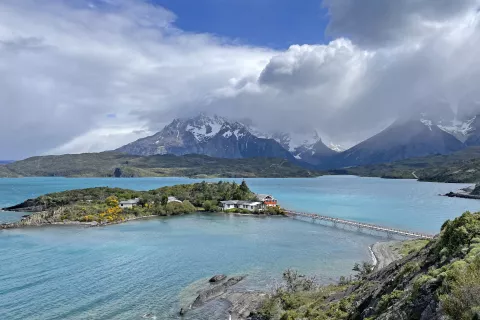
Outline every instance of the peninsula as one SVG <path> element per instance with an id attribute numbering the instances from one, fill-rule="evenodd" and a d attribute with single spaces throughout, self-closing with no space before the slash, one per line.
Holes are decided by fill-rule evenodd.
<path id="1" fill-rule="evenodd" d="M 1 225 L 1 228 L 14 228 L 28 226 L 36 226 L 62 224 L 80 224 L 93 226 L 113 224 L 153 216 L 168 216 L 192 213 L 201 211 L 206 212 L 215 212 L 223 210 L 230 213 L 244 213 L 274 215 L 284 214 L 282 210 L 276 204 L 272 206 L 268 195 L 258 195 L 252 192 L 244 181 L 240 184 L 220 181 L 221 182 L 209 183 L 205 182 L 171 186 L 148 191 L 137 191 L 126 189 L 102 187 L 72 190 L 44 195 L 4 209 L 6 211 L 15 211 L 32 213 L 24 216 L 20 222 Z"/>

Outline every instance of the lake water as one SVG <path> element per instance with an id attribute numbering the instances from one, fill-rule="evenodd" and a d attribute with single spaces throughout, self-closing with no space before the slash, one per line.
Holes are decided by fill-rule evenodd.
<path id="1" fill-rule="evenodd" d="M 219 214 L 197 214 L 181 217 L 157 218 L 101 228 L 51 227 L 0 231 L 0 319 L 140 319 L 145 313 L 153 313 L 160 319 L 176 319 L 178 310 L 193 301 L 196 287 L 210 276 L 219 273 L 248 275 L 241 288 L 265 290 L 278 280 L 283 270 L 290 266 L 308 274 L 315 274 L 322 282 L 329 282 L 349 273 L 354 262 L 371 259 L 368 246 L 379 240 L 373 236 L 345 231 L 291 219 L 227 216 Z M 467 210 L 478 211 L 480 202 L 471 200 L 446 198 L 437 195 L 465 186 L 448 184 L 422 183 L 411 180 L 391 180 L 351 177 L 323 177 L 316 179 L 246 179 L 253 192 L 274 194 L 284 207 L 395 227 L 433 233 L 437 232 L 444 220 L 457 216 Z M 45 193 L 94 186 L 111 186 L 143 190 L 181 183 L 193 183 L 192 179 L 180 178 L 111 179 L 23 178 L 19 179 L 0 179 L 0 207 L 8 206 Z M 185 319 L 226 319 L 225 310 L 208 305 L 189 314 Z M 0 212 L 0 221 L 13 221 L 23 214 Z"/>

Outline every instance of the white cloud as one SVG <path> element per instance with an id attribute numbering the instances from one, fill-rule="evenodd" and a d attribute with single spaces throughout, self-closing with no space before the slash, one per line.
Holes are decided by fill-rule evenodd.
<path id="1" fill-rule="evenodd" d="M 239 118 L 251 117 L 265 128 L 303 130 L 309 127 L 317 128 L 326 140 L 349 145 L 365 138 L 381 129 L 399 115 L 427 105 L 476 106 L 480 98 L 477 88 L 480 81 L 480 53 L 479 0 L 459 0 L 453 6 L 450 0 L 413 1 L 409 0 L 388 1 L 370 0 L 361 2 L 353 0 L 324 0 L 331 17 L 328 34 L 337 38 L 326 44 L 295 45 L 282 52 L 239 45 L 207 34 L 186 33 L 175 27 L 175 15 L 165 9 L 148 5 L 140 0 L 97 0 L 88 2 L 83 0 L 53 0 L 40 4 L 34 0 L 3 0 L 0 4 L 0 122 L 0 158 L 17 158 L 33 154 L 97 151 L 113 148 L 156 130 L 176 116 L 194 113 L 205 110 Z"/>
<path id="2" fill-rule="evenodd" d="M 197 105 L 208 98 L 210 92 L 222 86 L 232 78 L 240 78 L 259 72 L 272 54 L 269 50 L 236 46 L 206 34 L 189 34 L 175 28 L 172 23 L 176 16 L 164 9 L 133 0 L 88 2 L 54 0 L 40 3 L 34 0 L 7 0 L 0 3 L 0 100 L 2 115 L 0 130 L 0 158 L 17 158 L 53 151 L 76 149 L 61 146 L 78 145 L 78 151 L 87 150 L 97 151 L 120 145 L 125 140 L 112 128 L 108 144 L 99 143 L 94 133 L 126 124 L 131 128 L 157 129 L 171 117 L 183 113 L 179 109 L 187 105 Z M 113 119 L 107 119 L 108 114 L 118 115 Z"/>

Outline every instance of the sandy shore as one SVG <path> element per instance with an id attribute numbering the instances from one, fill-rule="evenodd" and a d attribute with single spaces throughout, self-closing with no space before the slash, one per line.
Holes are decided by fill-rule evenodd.
<path id="1" fill-rule="evenodd" d="M 392 249 L 392 245 L 398 243 L 398 241 L 392 241 L 388 242 L 378 242 L 374 244 L 371 248 L 371 250 L 375 259 L 373 259 L 375 263 L 375 271 L 379 270 L 387 266 L 391 263 L 401 258 L 400 254 Z"/>

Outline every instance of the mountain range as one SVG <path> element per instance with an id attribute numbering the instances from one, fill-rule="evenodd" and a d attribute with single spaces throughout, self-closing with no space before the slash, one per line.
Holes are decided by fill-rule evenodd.
<path id="1" fill-rule="evenodd" d="M 148 156 L 162 154 L 184 155 L 189 154 L 200 154 L 218 158 L 253 158 L 257 157 L 274 158 L 282 158 L 294 162 L 301 160 L 307 163 L 315 163 L 316 157 L 334 155 L 336 152 L 328 148 L 321 140 L 316 132 L 295 135 L 283 133 L 266 134 L 255 128 L 236 121 L 230 121 L 222 117 L 202 114 L 191 118 L 176 119 L 166 126 L 159 132 L 151 136 L 137 140 L 118 149 L 116 151 L 133 155 Z"/>
<path id="2" fill-rule="evenodd" d="M 168 154 L 180 155 L 199 154 L 219 158 L 281 158 L 304 166 L 325 169 L 339 168 L 389 162 L 411 158 L 439 154 L 449 154 L 463 149 L 468 146 L 480 146 L 480 118 L 475 116 L 458 121 L 453 115 L 446 112 L 442 114 L 423 112 L 415 116 L 399 119 L 377 134 L 345 151 L 334 145 L 327 146 L 315 130 L 310 130 L 300 133 L 278 132 L 265 132 L 260 128 L 237 121 L 232 121 L 222 117 L 202 114 L 189 118 L 175 119 L 158 133 L 123 146 L 115 151 L 133 155 L 146 156 Z"/>

